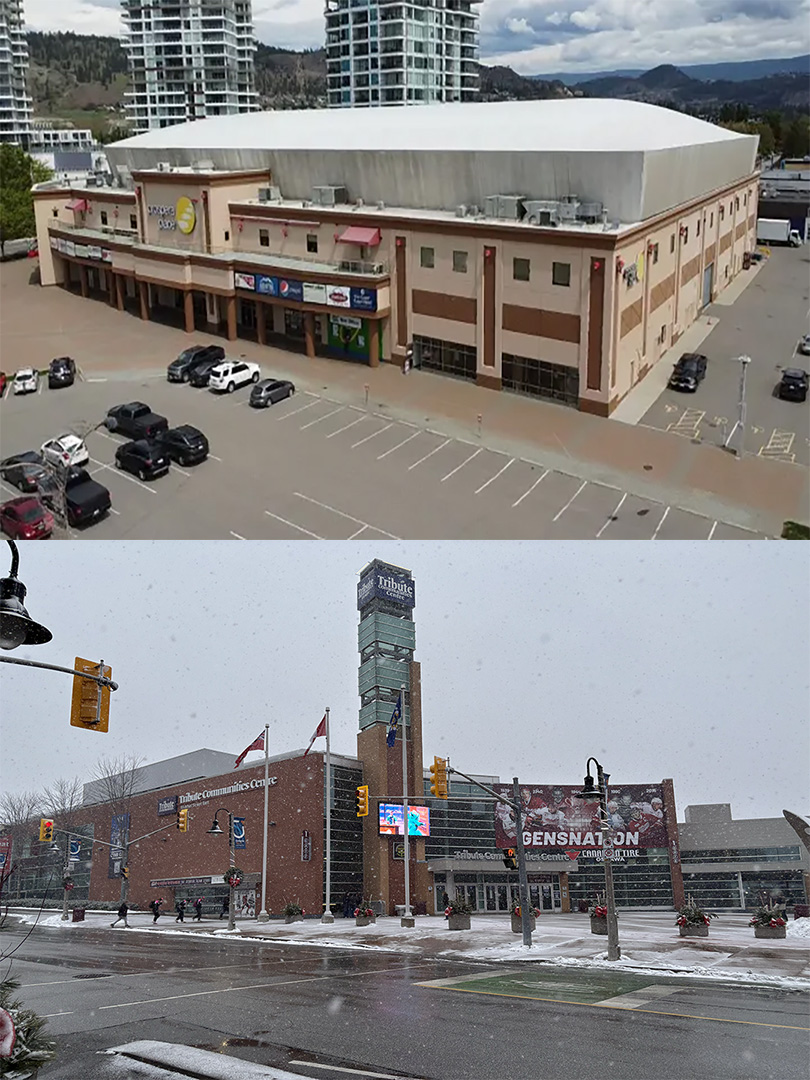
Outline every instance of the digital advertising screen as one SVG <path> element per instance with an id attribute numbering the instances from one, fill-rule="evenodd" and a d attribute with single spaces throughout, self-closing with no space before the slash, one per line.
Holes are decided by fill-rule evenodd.
<path id="1" fill-rule="evenodd" d="M 395 804 L 379 804 L 379 829 L 381 834 L 404 836 L 404 823 L 403 806 Z M 429 808 L 425 806 L 408 806 L 408 836 L 426 837 L 430 835 L 430 827 Z"/>

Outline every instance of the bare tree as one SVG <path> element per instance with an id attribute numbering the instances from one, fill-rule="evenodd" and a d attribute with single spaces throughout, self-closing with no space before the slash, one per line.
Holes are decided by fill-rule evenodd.
<path id="1" fill-rule="evenodd" d="M 83 807 L 83 786 L 78 778 L 56 780 L 51 787 L 45 789 L 42 796 L 43 804 L 56 823 L 55 841 L 63 851 L 63 904 L 62 919 L 66 921 L 68 917 L 68 903 L 69 893 L 73 886 L 70 871 L 70 836 L 81 824 L 80 817 Z"/>
<path id="2" fill-rule="evenodd" d="M 110 806 L 112 817 L 119 827 L 112 829 L 117 843 L 110 851 L 114 861 L 120 860 L 121 869 L 128 866 L 128 856 L 129 836 L 128 817 L 134 796 L 138 789 L 138 773 L 144 758 L 128 753 L 114 758 L 102 756 L 95 766 L 89 792 L 91 802 L 104 804 Z M 121 901 L 126 900 L 128 889 L 128 878 L 122 875 L 121 884 Z"/>
<path id="3" fill-rule="evenodd" d="M 5 793 L 0 796 L 0 822 L 4 834 L 12 836 L 12 857 L 16 855 L 17 863 L 21 857 L 23 846 L 35 831 L 35 822 L 41 812 L 42 796 L 34 791 L 25 791 L 18 794 Z M 18 873 L 15 882 L 16 890 L 18 897 L 20 892 L 20 877 Z M 12 865 L 4 876 L 7 880 L 14 869 L 14 862 L 10 860 Z"/>

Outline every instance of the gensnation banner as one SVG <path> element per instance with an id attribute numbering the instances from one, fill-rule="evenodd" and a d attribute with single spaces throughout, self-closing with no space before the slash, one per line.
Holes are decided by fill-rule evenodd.
<path id="1" fill-rule="evenodd" d="M 603 841 L 599 817 L 599 802 L 576 798 L 577 787 L 542 785 L 520 787 L 523 809 L 523 842 L 526 849 L 589 850 L 601 849 Z M 632 850 L 668 847 L 668 835 L 662 788 L 660 784 L 642 785 L 609 785 L 608 791 L 607 813 L 613 847 L 628 853 Z M 514 812 L 506 803 L 495 803 L 495 830 L 496 846 L 500 848 L 513 847 L 516 842 Z M 493 790 L 512 798 L 512 786 L 496 785 Z"/>

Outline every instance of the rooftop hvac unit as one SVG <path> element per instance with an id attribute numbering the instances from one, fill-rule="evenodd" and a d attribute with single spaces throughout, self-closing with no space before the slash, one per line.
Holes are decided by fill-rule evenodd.
<path id="1" fill-rule="evenodd" d="M 376 202 L 376 209 L 379 210 L 384 210 L 385 208 L 385 202 L 382 200 L 380 200 Z"/>
<path id="2" fill-rule="evenodd" d="M 470 217 L 478 216 L 481 212 L 480 208 L 475 205 L 469 205 L 467 208 L 467 216 L 472 216 Z"/>
<path id="3" fill-rule="evenodd" d="M 172 172 L 172 166 L 170 162 L 157 162 L 157 171 L 162 172 Z"/>
<path id="4" fill-rule="evenodd" d="M 355 207 L 358 208 L 362 208 L 364 205 L 364 199 L 362 198 L 357 198 L 355 201 Z"/>
<path id="5" fill-rule="evenodd" d="M 568 196 L 559 201 L 558 207 L 559 219 L 562 221 L 575 221 L 579 215 L 578 214 L 580 203 L 576 196 Z"/>
<path id="6" fill-rule="evenodd" d="M 603 212 L 603 204 L 600 202 L 586 202 L 579 203 L 577 214 L 578 219 L 590 222 L 597 222 L 601 220 Z"/>
<path id="7" fill-rule="evenodd" d="M 347 190 L 344 186 L 336 186 L 326 185 L 313 187 L 313 202 L 318 205 L 325 206 L 334 206 L 340 204 L 344 204 L 349 201 Z"/>
<path id="8" fill-rule="evenodd" d="M 199 160 L 194 162 L 192 167 L 194 171 L 206 172 L 215 170 L 215 165 L 213 161 L 209 160 Z"/>
<path id="9" fill-rule="evenodd" d="M 525 211 L 525 195 L 493 195 L 485 198 L 485 216 L 509 220 L 521 220 Z"/>
<path id="10" fill-rule="evenodd" d="M 276 186 L 271 186 L 267 187 L 262 187 L 258 189 L 258 200 L 261 202 L 268 202 L 280 200 L 281 196 L 280 188 Z"/>
<path id="11" fill-rule="evenodd" d="M 468 206 L 462 204 L 455 207 L 455 216 L 459 218 L 465 217 L 468 212 Z"/>
<path id="12" fill-rule="evenodd" d="M 560 202 L 553 200 L 530 200 L 525 202 L 526 219 L 529 224 L 551 227 L 555 227 L 559 225 L 561 219 L 560 214 Z"/>

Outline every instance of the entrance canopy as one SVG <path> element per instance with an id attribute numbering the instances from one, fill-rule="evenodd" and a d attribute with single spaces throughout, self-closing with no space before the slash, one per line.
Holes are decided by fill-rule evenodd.
<path id="1" fill-rule="evenodd" d="M 381 237 L 380 229 L 376 228 L 356 226 L 349 226 L 339 237 L 338 242 L 343 243 L 348 243 L 363 246 L 374 247 L 379 245 Z"/>
<path id="2" fill-rule="evenodd" d="M 87 201 L 84 199 L 72 199 L 66 206 L 67 209 L 74 211 L 86 212 L 87 208 Z"/>

